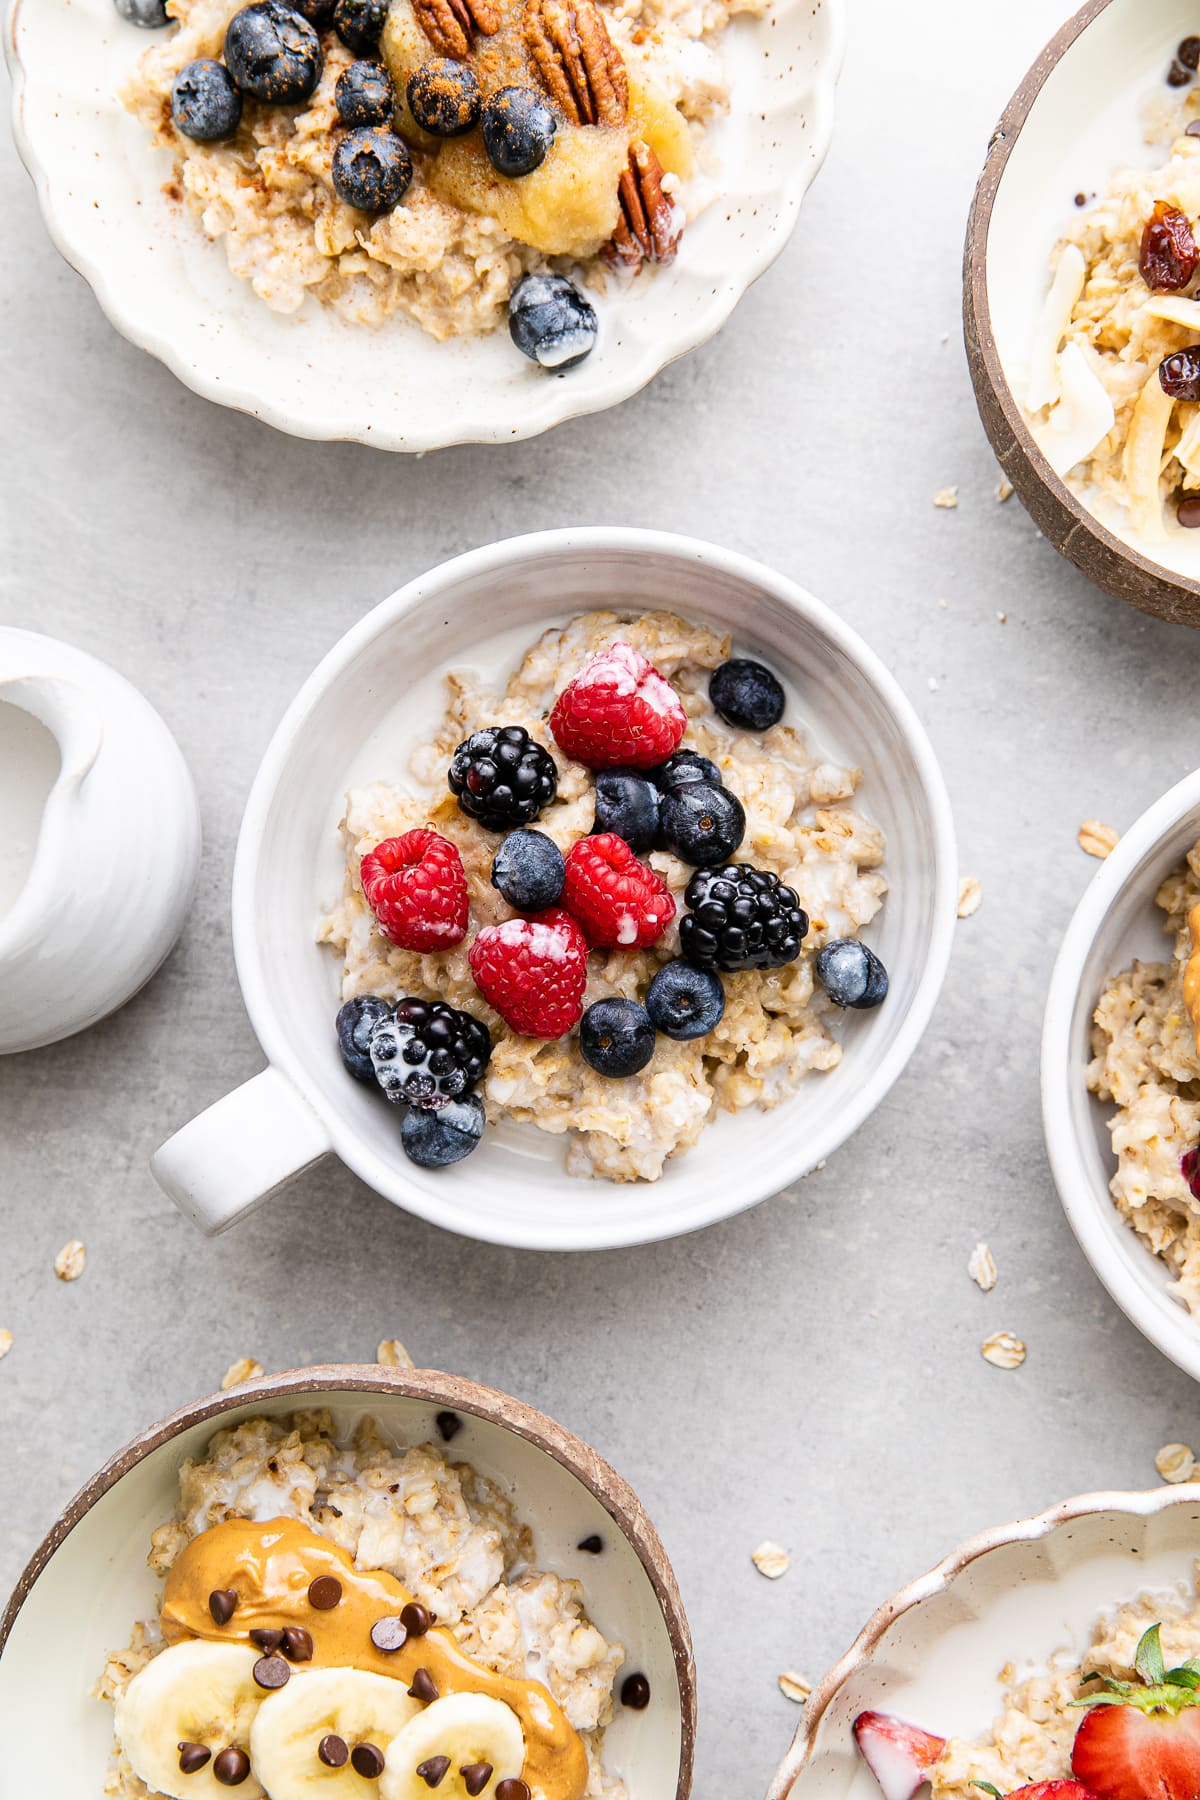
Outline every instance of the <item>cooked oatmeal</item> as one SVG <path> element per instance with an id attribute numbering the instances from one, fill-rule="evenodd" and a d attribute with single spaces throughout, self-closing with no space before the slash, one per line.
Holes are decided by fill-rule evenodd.
<path id="1" fill-rule="evenodd" d="M 608 1642 L 587 1616 L 582 1583 L 538 1570 L 531 1530 L 497 1486 L 465 1463 L 451 1463 L 435 1444 L 400 1448 L 368 1417 L 347 1437 L 337 1435 L 330 1414 L 315 1409 L 280 1421 L 257 1418 L 215 1433 L 204 1458 L 182 1465 L 176 1511 L 153 1534 L 148 1566 L 165 1582 L 200 1535 L 235 1521 L 293 1521 L 347 1553 L 356 1569 L 392 1575 L 451 1632 L 461 1651 L 498 1676 L 544 1684 L 582 1742 L 587 1761 L 586 1800 L 629 1800 L 623 1780 L 602 1766 L 604 1729 L 613 1716 L 613 1680 L 626 1655 L 622 1644 Z M 114 1704 L 139 1672 L 168 1647 L 158 1616 L 136 1623 L 128 1646 L 110 1655 L 95 1692 Z M 118 1745 L 103 1792 L 117 1800 L 144 1800 L 155 1795 L 131 1770 Z"/>
<path id="2" fill-rule="evenodd" d="M 1200 1316 L 1200 1200 L 1184 1172 L 1183 1159 L 1200 1144 L 1200 1056 L 1197 1052 L 1196 1028 L 1185 1001 L 1184 978 L 1193 950 L 1188 918 L 1200 899 L 1200 846 L 1195 845 L 1184 867 L 1166 878 L 1155 899 L 1166 916 L 1164 928 L 1174 943 L 1172 960 L 1152 963 L 1136 962 L 1109 981 L 1096 1010 L 1092 1036 L 1093 1059 L 1087 1071 L 1088 1088 L 1103 1102 L 1117 1104 L 1109 1124 L 1118 1167 L 1109 1185 L 1120 1213 L 1175 1277 L 1174 1295 L 1195 1315 Z"/>
<path id="3" fill-rule="evenodd" d="M 542 634 L 499 694 L 462 671 L 448 676 L 448 710 L 433 739 L 412 754 L 408 784 L 385 780 L 349 793 L 343 826 L 347 859 L 344 897 L 320 925 L 319 937 L 342 957 L 341 995 L 418 996 L 443 1000 L 483 1017 L 493 1034 L 493 1051 L 482 1090 L 489 1121 L 507 1117 L 569 1139 L 568 1172 L 623 1181 L 659 1178 L 668 1158 L 692 1146 L 717 1112 L 776 1105 L 809 1072 L 833 1069 L 843 1054 L 833 1028 L 837 1008 L 814 983 L 814 954 L 827 940 L 850 936 L 874 917 L 885 894 L 883 833 L 851 806 L 861 772 L 823 760 L 796 729 L 779 723 L 762 733 L 741 732 L 721 722 L 708 697 L 708 675 L 730 656 L 730 638 L 660 611 L 625 621 L 615 612 L 594 612 Z M 483 725 L 520 724 L 553 756 L 558 770 L 557 798 L 541 813 L 537 826 L 564 851 L 593 828 L 593 772 L 561 755 L 546 724 L 555 697 L 590 656 L 618 640 L 642 652 L 672 684 L 689 718 L 684 746 L 712 759 L 746 811 L 746 831 L 737 858 L 774 872 L 796 892 L 812 923 L 799 958 L 783 967 L 725 975 L 725 1015 L 707 1036 L 687 1041 L 659 1038 L 652 1062 L 638 1075 L 614 1081 L 588 1067 L 573 1035 L 546 1042 L 516 1035 L 484 1002 L 472 978 L 467 955 L 475 930 L 511 915 L 490 879 L 498 839 L 462 813 L 447 786 L 446 769 L 457 744 Z M 467 938 L 450 950 L 427 955 L 399 949 L 381 934 L 361 890 L 361 857 L 382 840 L 428 824 L 458 847 L 468 880 L 471 920 Z M 659 966 L 679 955 L 678 922 L 692 868 L 665 851 L 651 851 L 647 859 L 676 898 L 676 920 L 650 949 L 593 951 L 588 963 L 587 1004 L 610 994 L 640 999 Z"/>

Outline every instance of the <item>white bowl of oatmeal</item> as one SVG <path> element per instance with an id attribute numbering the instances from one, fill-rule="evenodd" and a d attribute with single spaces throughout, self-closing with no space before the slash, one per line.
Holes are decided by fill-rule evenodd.
<path id="1" fill-rule="evenodd" d="M 733 553 L 661 534 L 596 529 L 548 533 L 471 553 L 412 583 L 349 632 L 302 689 L 270 746 L 246 809 L 235 876 L 234 935 L 242 989 L 272 1067 L 180 1132 L 153 1161 L 161 1184 L 206 1230 L 222 1229 L 291 1175 L 332 1149 L 384 1196 L 434 1222 L 488 1241 L 566 1250 L 655 1240 L 721 1219 L 777 1191 L 826 1158 L 869 1114 L 899 1074 L 925 1027 L 943 978 L 953 930 L 956 877 L 952 827 L 942 781 L 924 733 L 888 672 L 837 616 L 787 580 Z M 747 975 L 728 983 L 727 1021 L 746 1033 L 710 1066 L 686 1044 L 665 1045 L 640 1088 L 588 1076 L 574 1052 L 512 1039 L 496 1046 L 485 1092 L 491 1122 L 481 1147 L 461 1169 L 420 1170 L 400 1154 L 395 1114 L 342 1069 L 332 1022 L 341 997 L 379 983 L 382 952 L 353 893 L 357 851 L 426 808 L 451 832 L 444 751 L 463 719 L 483 718 L 484 697 L 515 680 L 516 714 L 544 733 L 536 712 L 574 672 L 588 643 L 623 637 L 626 628 L 648 630 L 700 727 L 705 719 L 704 680 L 733 633 L 736 650 L 765 659 L 786 684 L 787 731 L 749 746 L 727 732 L 699 740 L 730 760 L 747 812 L 747 841 L 737 858 L 784 872 L 828 937 L 869 919 L 868 939 L 891 973 L 891 992 L 878 1010 L 840 1016 L 814 991 L 810 955 L 773 999 Z M 563 842 L 590 828 L 579 770 L 564 780 Z M 428 998 L 450 980 L 455 1004 L 469 997 L 459 950 L 424 973 Z M 534 649 L 528 687 L 518 671 L 547 630 L 601 609 L 608 616 Z M 491 889 L 480 856 L 461 839 L 479 920 Z M 370 784 L 404 785 L 415 755 L 431 779 L 408 784 L 408 798 Z M 446 722 L 446 675 L 457 668 L 455 711 Z M 663 878 L 677 888 L 689 872 L 666 863 Z M 414 978 L 411 960 L 391 970 L 399 986 Z M 635 625 L 662 610 L 665 596 L 677 618 Z"/>
<path id="2" fill-rule="evenodd" d="M 620 401 L 642 388 L 664 364 L 709 338 L 784 246 L 832 135 L 833 99 L 844 35 L 843 0 L 734 0 L 733 5 L 680 6 L 673 0 L 602 0 L 601 10 L 628 66 L 635 118 L 648 82 L 663 102 L 646 134 L 662 153 L 674 230 L 687 215 L 680 251 L 671 265 L 608 275 L 593 221 L 559 235 L 532 230 L 539 244 L 571 246 L 553 265 L 584 279 L 599 314 L 599 342 L 587 361 L 557 379 L 518 353 L 505 326 L 509 291 L 525 269 L 547 267 L 548 254 L 513 236 L 491 209 L 470 206 L 470 184 L 448 177 L 437 192 L 422 157 L 402 204 L 377 220 L 339 203 L 330 182 L 333 82 L 350 55 L 333 45 L 311 107 L 248 108 L 236 143 L 190 144 L 170 128 L 170 85 L 181 57 L 214 55 L 238 0 L 174 0 L 188 35 L 138 30 L 115 14 L 112 0 L 14 0 L 6 41 L 15 79 L 15 132 L 57 246 L 90 283 L 114 325 L 202 394 L 302 437 L 356 440 L 394 450 L 419 451 L 461 441 L 511 442 Z"/>
<path id="3" fill-rule="evenodd" d="M 1196 1272 L 1200 1203 L 1191 1194 L 1181 1161 L 1200 1139 L 1200 1112 L 1193 1102 L 1200 1063 L 1182 986 L 1191 950 L 1187 918 L 1200 887 L 1187 862 L 1200 838 L 1200 776 L 1199 770 L 1173 787 L 1125 833 L 1093 879 L 1068 928 L 1057 960 L 1047 1001 L 1042 1046 L 1043 1118 L 1051 1165 L 1067 1216 L 1096 1273 L 1125 1314 L 1176 1364 L 1200 1380 L 1200 1286 Z"/>
<path id="4" fill-rule="evenodd" d="M 1200 1531 L 1195 1485 L 1138 1494 L 1100 1493 L 1068 1501 L 1040 1516 L 980 1534 L 877 1609 L 852 1648 L 816 1687 L 791 1747 L 770 1785 L 767 1800 L 879 1800 L 881 1788 L 856 1745 L 853 1723 L 866 1711 L 898 1719 L 946 1741 L 927 1769 L 933 1800 L 976 1800 L 979 1779 L 1007 1794 L 1030 1782 L 1071 1778 L 1071 1746 L 1082 1715 L 1070 1706 L 1088 1669 L 1126 1676 L 1142 1632 L 1159 1621 L 1167 1655 L 1200 1655 L 1200 1601 L 1195 1590 Z M 906 1781 L 907 1764 L 897 1760 L 891 1771 L 898 1793 L 916 1793 L 920 1780 Z"/>
<path id="5" fill-rule="evenodd" d="M 420 1725 L 448 1700 L 478 1694 L 521 1718 L 527 1783 L 555 1800 L 686 1800 L 691 1784 L 695 1697 L 689 1634 L 673 1575 L 657 1536 L 628 1486 L 583 1442 L 520 1402 L 465 1380 L 427 1371 L 334 1366 L 269 1377 L 194 1404 L 148 1430 L 112 1460 L 70 1504 L 21 1579 L 0 1624 L 0 1729 L 54 1736 L 56 1761 L 38 1777 L 45 1800 L 143 1800 L 160 1792 L 131 1773 L 130 1754 L 144 1769 L 165 1732 L 171 1791 L 210 1792 L 216 1757 L 249 1741 L 225 1716 L 224 1671 L 215 1670 L 216 1705 L 199 1733 L 190 1718 L 189 1653 L 211 1647 L 228 1662 L 282 1656 L 291 1671 L 252 1677 L 250 1709 L 277 1696 L 308 1711 L 306 1694 L 329 1688 L 359 1736 L 372 1731 L 393 1764 L 401 1757 L 374 1724 Z M 165 1696 L 147 1732 L 133 1681 L 145 1668 Z M 181 1775 L 177 1739 L 209 1750 L 208 1766 Z M 278 1766 L 280 1732 L 256 1722 L 255 1745 Z M 392 1608 L 402 1602 L 436 1616 L 434 1629 L 418 1614 L 397 1634 Z M 481 1800 L 523 1772 L 495 1763 Z M 406 1694 L 420 1665 L 439 1691 Z M 264 1790 L 252 1766 L 239 1789 L 260 1800 Z M 455 1800 L 463 1794 L 456 1771 L 440 1786 Z M 322 1594 L 303 1578 L 312 1575 L 341 1591 Z M 357 1713 L 383 1701 L 374 1721 Z M 265 1646 L 249 1632 L 274 1631 Z"/>

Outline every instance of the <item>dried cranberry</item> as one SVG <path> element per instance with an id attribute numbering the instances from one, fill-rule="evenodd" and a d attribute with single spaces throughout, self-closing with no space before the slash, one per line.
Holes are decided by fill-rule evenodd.
<path id="1" fill-rule="evenodd" d="M 1195 1148 L 1182 1155 L 1180 1166 L 1183 1177 L 1188 1184 L 1190 1191 L 1195 1198 L 1200 1199 L 1200 1148 Z"/>
<path id="2" fill-rule="evenodd" d="M 1200 402 L 1200 344 L 1175 352 L 1163 359 L 1159 367 L 1159 379 L 1164 393 L 1174 400 Z"/>
<path id="3" fill-rule="evenodd" d="M 1192 496 L 1180 499 L 1177 505 L 1176 515 L 1178 524 L 1185 529 L 1200 529 L 1200 497 Z"/>
<path id="4" fill-rule="evenodd" d="M 1148 286 L 1159 292 L 1174 292 L 1185 288 L 1191 280 L 1200 258 L 1190 223 L 1183 213 L 1162 201 L 1158 201 L 1144 231 L 1141 250 L 1140 271 Z"/>

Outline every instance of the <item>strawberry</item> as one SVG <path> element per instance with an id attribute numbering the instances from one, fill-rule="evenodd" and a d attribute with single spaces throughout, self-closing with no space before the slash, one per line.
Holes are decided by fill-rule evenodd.
<path id="1" fill-rule="evenodd" d="M 1169 1671 L 1164 1667 L 1160 1626 L 1154 1625 L 1142 1636 L 1135 1658 L 1136 1682 L 1103 1679 L 1102 1689 L 1077 1703 L 1088 1710 L 1076 1734 L 1072 1755 L 1072 1770 L 1100 1800 L 1200 1800 L 1200 1657 Z M 1094 1673 L 1085 1680 L 1102 1681 Z"/>
<path id="2" fill-rule="evenodd" d="M 1080 1782 L 1069 1779 L 1056 1779 L 1029 1784 L 1011 1792 L 1006 1800 L 1098 1800 L 1091 1790 Z M 987 1790 L 990 1784 L 975 1782 L 974 1786 Z"/>
<path id="3" fill-rule="evenodd" d="M 467 931 L 469 905 L 467 884 L 459 852 L 453 844 L 427 827 L 382 842 L 361 858 L 360 877 L 364 895 L 385 937 L 403 949 L 424 952 L 444 950 L 460 942 Z"/>
<path id="4" fill-rule="evenodd" d="M 510 919 L 479 931 L 469 951 L 469 964 L 478 990 L 517 1034 L 534 1038 L 557 1039 L 571 1030 L 581 1017 L 587 973 L 587 943 L 577 922 L 562 909 L 549 909 L 527 917 Z"/>
<path id="5" fill-rule="evenodd" d="M 687 726 L 687 717 L 675 691 L 644 655 L 626 643 L 617 643 L 593 656 L 561 693 L 550 716 L 550 730 L 563 753 L 595 769 L 619 767 L 645 768 L 660 764 L 676 750 Z"/>
<path id="6" fill-rule="evenodd" d="M 890 1715 L 868 1710 L 855 1719 L 853 1729 L 858 1748 L 878 1781 L 886 1800 L 911 1800 L 925 1783 L 946 1748 L 947 1741 Z"/>
<path id="7" fill-rule="evenodd" d="M 566 856 L 562 903 L 582 925 L 589 944 L 594 947 L 644 948 L 654 943 L 675 917 L 675 901 L 658 873 L 636 858 L 624 839 L 610 832 L 578 840 Z"/>

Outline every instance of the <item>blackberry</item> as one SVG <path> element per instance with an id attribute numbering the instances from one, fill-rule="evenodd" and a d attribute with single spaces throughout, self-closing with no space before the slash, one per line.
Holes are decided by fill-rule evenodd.
<path id="1" fill-rule="evenodd" d="M 532 823 L 557 794 L 557 771 L 553 757 L 520 726 L 497 726 L 478 730 L 456 748 L 448 772 L 448 783 L 462 810 L 490 830 L 505 831 Z"/>
<path id="2" fill-rule="evenodd" d="M 380 1021 L 371 1038 L 370 1051 L 377 1081 L 388 1099 L 423 1108 L 437 1109 L 468 1094 L 482 1076 L 490 1056 L 491 1040 L 487 1027 L 475 1016 L 445 1004 L 409 997 L 398 1001 L 392 1018 Z"/>
<path id="3" fill-rule="evenodd" d="M 699 869 L 689 882 L 684 897 L 689 910 L 680 922 L 680 943 L 684 957 L 698 968 L 731 971 L 782 966 L 796 959 L 810 923 L 793 890 L 781 884 L 777 874 L 748 865 L 731 864 L 713 869 Z"/>

